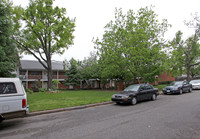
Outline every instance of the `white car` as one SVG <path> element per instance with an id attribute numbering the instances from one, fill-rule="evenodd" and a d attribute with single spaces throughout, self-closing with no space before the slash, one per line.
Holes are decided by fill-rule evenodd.
<path id="1" fill-rule="evenodd" d="M 23 86 L 19 78 L 0 78 L 0 122 L 4 120 L 4 119 L 8 119 L 18 117 L 25 116 L 28 111 L 27 98 L 27 96 Z"/>
<path id="2" fill-rule="evenodd" d="M 192 80 L 191 79 L 190 84 L 192 84 L 192 89 L 200 89 L 200 80 Z"/>

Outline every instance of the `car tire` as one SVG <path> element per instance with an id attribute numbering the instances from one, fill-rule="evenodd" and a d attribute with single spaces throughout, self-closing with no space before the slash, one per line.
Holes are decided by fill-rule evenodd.
<path id="1" fill-rule="evenodd" d="M 122 104 L 120 102 L 116 102 L 117 105 Z"/>
<path id="2" fill-rule="evenodd" d="M 192 93 L 190 92 L 192 92 L 192 87 L 191 89 L 190 87 L 188 92 Z"/>
<path id="3" fill-rule="evenodd" d="M 4 118 L 0 117 L 0 123 L 3 122 Z"/>
<path id="4" fill-rule="evenodd" d="M 132 106 L 133 105 L 137 104 L 137 100 L 136 97 L 133 97 L 131 101 Z"/>
<path id="5" fill-rule="evenodd" d="M 182 95 L 183 94 L 183 90 L 181 88 L 179 94 Z"/>
<path id="6" fill-rule="evenodd" d="M 153 94 L 151 99 L 153 100 L 151 101 L 155 101 L 157 99 L 157 95 L 155 94 Z"/>

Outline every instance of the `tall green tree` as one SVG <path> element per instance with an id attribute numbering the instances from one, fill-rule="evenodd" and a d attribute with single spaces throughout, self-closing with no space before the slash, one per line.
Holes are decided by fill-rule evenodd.
<path id="1" fill-rule="evenodd" d="M 175 75 L 181 75 L 185 73 L 187 74 L 187 81 L 190 81 L 191 76 L 192 72 L 194 66 L 196 66 L 200 65 L 199 59 L 200 57 L 200 49 L 199 38 L 197 34 L 193 35 L 184 41 L 182 38 L 183 33 L 180 31 L 179 30 L 176 34 L 175 38 L 170 42 L 172 49 L 171 56 L 171 60 L 170 58 L 171 63 L 172 73 Z"/>
<path id="2" fill-rule="evenodd" d="M 0 77 L 12 77 L 16 75 L 12 74 L 12 72 L 16 70 L 17 63 L 19 58 L 17 52 L 16 47 L 12 38 L 13 32 L 13 26 L 11 18 L 12 14 L 12 3 L 9 1 L 5 0 L 1 0 L 0 3 Z"/>
<path id="3" fill-rule="evenodd" d="M 136 80 L 137 77 L 142 77 L 143 81 L 151 82 L 155 80 L 155 76 L 160 74 L 164 70 L 164 66 L 163 62 L 166 56 L 162 50 L 162 48 L 165 44 L 164 42 L 163 35 L 166 31 L 169 26 L 170 26 L 165 18 L 161 23 L 158 21 L 157 16 L 151 7 L 140 8 L 137 13 L 134 13 L 133 10 L 129 10 L 126 15 L 122 13 L 122 9 L 116 9 L 115 14 L 115 20 L 108 23 L 105 27 L 105 31 L 102 39 L 101 40 L 97 38 L 95 42 L 98 53 L 100 58 L 99 63 L 101 67 L 102 73 L 102 78 L 110 79 L 129 80 Z"/>
<path id="4" fill-rule="evenodd" d="M 75 86 L 80 85 L 80 80 L 81 82 L 80 77 L 81 79 L 80 74 L 80 73 L 78 69 L 78 64 L 79 66 L 78 62 L 80 61 L 77 61 L 73 58 L 71 58 L 69 62 L 67 60 L 64 65 L 68 66 L 68 70 L 67 68 L 66 73 L 67 79 L 65 79 L 64 84 L 68 86 Z"/>
<path id="5" fill-rule="evenodd" d="M 92 81 L 89 79 L 98 80 L 100 79 L 100 75 L 101 71 L 100 72 L 98 61 L 96 52 L 91 52 L 89 56 L 84 58 L 84 60 L 80 61 L 79 64 L 79 69 L 80 77 L 82 84 L 86 83 L 87 87 L 88 86 L 92 84 Z"/>
<path id="6" fill-rule="evenodd" d="M 91 52 L 89 57 L 83 59 L 85 60 L 81 61 L 79 67 L 80 65 L 80 69 L 81 79 L 84 80 L 95 79 L 99 78 L 100 74 L 98 63 L 96 52 Z"/>
<path id="7" fill-rule="evenodd" d="M 175 75 L 178 75 L 187 74 L 187 80 L 190 81 L 190 78 L 195 76 L 199 74 L 199 70 L 200 64 L 199 60 L 200 56 L 200 46 L 199 42 L 200 38 L 200 16 L 198 16 L 198 13 L 195 13 L 193 17 L 193 20 L 189 21 L 185 21 L 185 24 L 189 27 L 191 27 L 195 29 L 195 31 L 194 35 L 192 35 L 185 40 L 182 39 L 182 37 L 183 33 L 180 31 L 177 32 L 174 39 L 170 42 L 170 48 L 172 49 L 170 58 L 171 64 L 172 73 Z"/>
<path id="8" fill-rule="evenodd" d="M 191 66 L 191 78 L 195 78 L 193 77 L 198 76 L 200 75 L 200 65 L 193 65 L 195 66 Z"/>
<path id="9" fill-rule="evenodd" d="M 73 44 L 73 38 L 74 38 L 73 34 L 75 26 L 75 19 L 71 19 L 68 17 L 66 17 L 66 8 L 60 8 L 57 6 L 53 6 L 53 0 L 30 0 L 28 7 L 25 9 L 18 7 L 15 8 L 15 16 L 12 18 L 15 22 L 15 33 L 14 37 L 19 49 L 23 52 L 33 55 L 43 66 L 46 69 L 48 77 L 48 89 L 52 89 L 52 67 L 51 60 L 53 54 L 63 54 L 68 47 Z"/>

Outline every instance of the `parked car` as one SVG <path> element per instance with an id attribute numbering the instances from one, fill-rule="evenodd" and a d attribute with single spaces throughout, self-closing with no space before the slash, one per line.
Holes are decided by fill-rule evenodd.
<path id="1" fill-rule="evenodd" d="M 125 103 L 129 103 L 134 105 L 139 101 L 150 99 L 152 100 L 156 100 L 156 99 L 159 94 L 158 90 L 157 88 L 153 88 L 150 84 L 134 84 L 136 85 L 131 85 L 124 89 L 123 91 L 113 95 L 111 99 L 112 101 L 118 103 L 116 104 Z"/>
<path id="2" fill-rule="evenodd" d="M 27 96 L 23 86 L 21 82 L 18 78 L 0 78 L 0 122 L 4 120 L 4 119 L 8 119 L 18 117 L 25 116 L 28 111 L 27 98 Z"/>
<path id="3" fill-rule="evenodd" d="M 186 81 L 175 81 L 171 83 L 170 82 L 169 86 L 168 86 L 164 88 L 163 88 L 162 92 L 163 90 L 163 94 L 173 94 L 177 93 L 178 94 L 182 94 L 184 92 L 192 92 L 192 85 Z"/>
<path id="4" fill-rule="evenodd" d="M 190 84 L 192 84 L 192 89 L 200 89 L 200 80 L 192 80 L 191 79 Z"/>

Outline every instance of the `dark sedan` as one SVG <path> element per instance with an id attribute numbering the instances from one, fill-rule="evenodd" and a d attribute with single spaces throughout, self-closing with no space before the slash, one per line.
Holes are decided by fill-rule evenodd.
<path id="1" fill-rule="evenodd" d="M 136 85 L 131 85 L 124 89 L 124 91 L 118 93 L 113 95 L 111 100 L 114 102 L 118 103 L 116 104 L 125 103 L 129 103 L 134 105 L 139 101 L 150 99 L 152 100 L 156 100 L 157 97 L 159 93 L 158 94 L 158 90 L 157 88 L 153 88 L 150 84 L 134 84 Z"/>
<path id="2" fill-rule="evenodd" d="M 192 92 L 192 85 L 186 81 L 175 81 L 173 82 L 168 86 L 164 88 L 163 88 L 162 92 L 163 90 L 163 94 L 173 94 L 177 93 L 178 94 L 182 94 L 184 92 Z"/>

